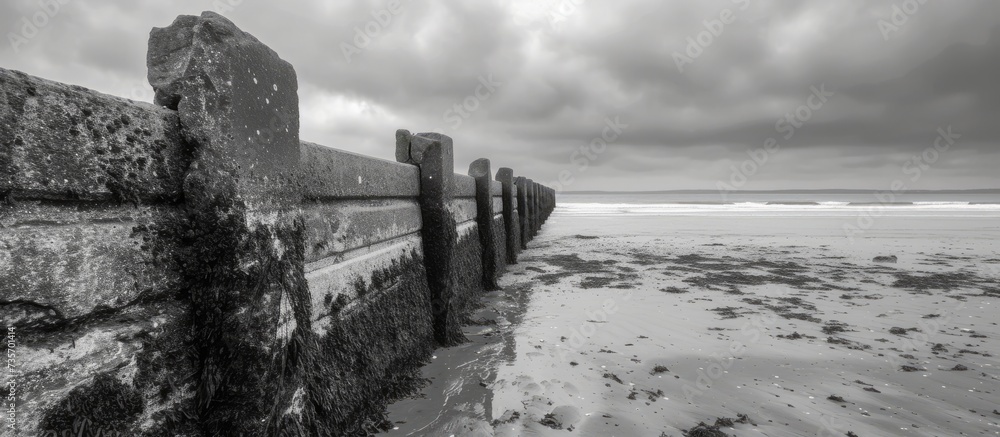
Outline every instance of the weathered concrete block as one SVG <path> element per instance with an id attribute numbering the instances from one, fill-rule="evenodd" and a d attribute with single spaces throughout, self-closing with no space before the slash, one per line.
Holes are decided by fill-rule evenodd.
<path id="1" fill-rule="evenodd" d="M 479 235 L 479 224 L 474 220 L 458 224 L 456 228 L 457 239 L 453 255 L 451 276 L 456 289 L 453 300 L 452 308 L 457 322 L 466 322 L 471 310 L 476 304 L 478 297 L 483 293 L 482 247 Z"/>
<path id="2" fill-rule="evenodd" d="M 458 198 L 476 198 L 476 184 L 475 179 L 469 176 L 458 174 L 453 175 L 453 197 Z"/>
<path id="3" fill-rule="evenodd" d="M 507 251 L 507 246 L 506 231 L 504 221 L 502 214 L 494 214 L 493 218 L 490 223 L 493 228 L 493 243 L 497 251 L 496 261 L 497 265 L 498 277 L 505 272 L 508 264 L 506 255 Z"/>
<path id="4" fill-rule="evenodd" d="M 310 430 L 303 435 L 363 435 L 374 432 L 372 417 L 382 413 L 387 403 L 410 392 L 420 384 L 419 368 L 429 357 L 434 344 L 433 323 L 420 234 L 411 234 L 347 251 L 309 263 L 305 267 L 310 296 L 310 322 L 317 346 L 307 393 L 312 404 L 304 412 Z"/>
<path id="5" fill-rule="evenodd" d="M 420 261 L 419 273 L 424 274 L 422 243 L 419 234 L 409 234 L 368 246 L 361 247 L 307 264 L 305 268 L 311 299 L 311 310 L 312 329 L 320 336 L 325 335 L 331 325 L 346 311 L 359 308 L 359 299 L 374 293 L 386 292 L 401 280 L 400 266 L 411 260 Z M 410 333 L 414 335 L 423 335 L 429 339 L 432 332 L 430 328 L 430 300 L 424 300 L 422 304 L 414 308 L 413 317 L 427 317 L 427 331 L 423 333 Z M 369 327 L 373 330 L 390 329 L 382 325 Z M 426 281 L 416 284 L 422 289 L 426 288 Z"/>
<path id="6" fill-rule="evenodd" d="M 88 315 L 96 311 L 116 310 L 132 304 L 139 299 L 156 299 L 175 292 L 180 287 L 181 277 L 161 263 L 159 257 L 144 248 L 143 235 L 136 230 L 154 222 L 172 207 L 81 206 L 74 208 L 35 201 L 0 206 L 0 285 L 0 301 L 18 301 L 23 304 L 18 309 L 0 304 L 0 316 L 7 326 L 26 328 L 32 326 L 56 326 Z M 29 305 L 34 311 L 26 311 Z"/>
<path id="7" fill-rule="evenodd" d="M 502 184 L 498 181 L 494 180 L 490 180 L 490 190 L 491 196 L 496 197 L 502 197 Z"/>
<path id="8" fill-rule="evenodd" d="M 500 209 L 503 219 L 506 239 L 505 244 L 506 259 L 508 264 L 517 264 L 517 255 L 521 247 L 520 238 L 521 238 L 519 222 L 519 217 L 517 211 L 516 185 L 514 183 L 513 170 L 502 166 L 497 172 L 495 178 L 501 184 L 501 205 Z"/>
<path id="9" fill-rule="evenodd" d="M 177 410 L 190 411 L 192 394 L 196 390 L 194 382 L 195 364 L 187 352 L 190 345 L 190 318 L 187 302 L 172 299 L 134 305 L 115 313 L 99 315 L 54 335 L 47 335 L 47 331 L 18 330 L 18 374 L 12 380 L 18 384 L 18 429 L 11 435 L 165 435 L 200 435 L 197 427 L 174 418 Z"/>
<path id="10" fill-rule="evenodd" d="M 301 198 L 297 179 L 300 156 L 297 80 L 293 67 L 266 46 L 217 13 L 206 12 L 199 16 L 180 16 L 169 27 L 152 29 L 147 60 L 156 103 L 177 109 L 184 138 L 194 147 L 196 157 L 184 181 L 187 221 L 177 225 L 198 238 L 183 238 L 183 245 L 193 262 L 184 270 L 193 306 L 195 341 L 199 362 L 197 400 L 200 429 L 209 434 L 256 435 L 280 434 L 301 428 L 312 395 L 307 386 L 315 348 L 308 313 L 309 297 L 303 270 L 304 246 L 304 225 L 296 212 Z"/>
<path id="11" fill-rule="evenodd" d="M 84 200 L 114 200 L 122 202 L 171 202 L 180 198 L 183 177 L 191 159 L 189 150 L 181 137 L 177 114 L 170 110 L 103 94 L 80 87 L 57 83 L 0 68 L 0 197 L 9 194 L 19 199 Z"/>
<path id="12" fill-rule="evenodd" d="M 477 220 L 481 249 L 483 289 L 488 290 L 495 290 L 499 288 L 498 281 L 502 271 L 503 256 L 497 243 L 496 229 L 493 224 L 494 215 L 493 204 L 492 184 L 490 163 L 489 159 L 481 158 L 471 163 L 469 169 L 469 176 L 474 178 L 476 190 Z"/>
<path id="13" fill-rule="evenodd" d="M 352 249 L 375 244 L 421 231 L 421 222 L 420 205 L 416 200 L 388 199 L 375 199 L 371 200 L 346 200 L 326 203 L 306 204 L 303 209 L 303 217 L 305 225 L 305 261 L 311 263 Z"/>
<path id="14" fill-rule="evenodd" d="M 536 187 L 532 179 L 526 179 L 526 195 L 528 215 L 528 233 L 529 239 L 533 239 L 536 234 L 537 227 L 536 226 L 538 213 L 537 196 L 537 192 Z"/>
<path id="15" fill-rule="evenodd" d="M 526 178 L 520 176 L 515 179 L 517 199 L 517 208 L 519 215 L 520 239 L 520 246 L 522 250 L 526 250 L 528 241 L 530 241 L 530 214 L 528 196 L 528 183 Z"/>
<path id="16" fill-rule="evenodd" d="M 188 179 L 198 178 L 209 193 L 231 190 L 224 183 L 235 178 L 236 192 L 250 209 L 265 208 L 275 203 L 284 208 L 300 196 L 295 181 L 300 154 L 297 84 L 294 68 L 253 36 L 242 31 L 226 18 L 211 11 L 198 16 L 181 16 L 167 28 L 155 28 L 151 33 L 147 57 L 149 81 L 156 93 L 155 103 L 178 110 L 184 137 L 197 147 L 198 160 Z M 222 171 L 230 177 L 208 177 Z"/>
<path id="17" fill-rule="evenodd" d="M 410 135 L 408 131 L 400 130 L 397 134 L 397 158 L 420 167 L 420 202 L 423 227 L 421 231 L 427 280 L 430 289 L 435 338 L 440 344 L 450 345 L 461 341 L 465 338 L 460 328 L 461 312 L 464 306 L 464 290 L 456 282 L 456 250 L 459 240 L 455 220 L 448 209 L 453 193 L 453 175 L 454 162 L 452 141 L 450 137 L 435 133 Z M 410 142 L 409 146 L 401 142 L 408 138 Z"/>
<path id="18" fill-rule="evenodd" d="M 393 197 L 417 197 L 419 193 L 419 171 L 416 166 L 359 155 L 307 142 L 302 142 L 300 166 L 304 196 L 309 199 Z"/>
<path id="19" fill-rule="evenodd" d="M 475 198 L 453 198 L 447 205 L 448 210 L 458 225 L 468 221 L 475 221 L 478 215 L 477 204 Z"/>

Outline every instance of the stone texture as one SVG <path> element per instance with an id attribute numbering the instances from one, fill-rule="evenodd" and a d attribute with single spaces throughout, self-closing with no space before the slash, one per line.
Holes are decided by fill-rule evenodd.
<path id="1" fill-rule="evenodd" d="M 87 316 L 96 311 L 113 311 L 142 300 L 158 299 L 175 292 L 180 285 L 180 276 L 159 262 L 160 258 L 144 248 L 142 229 L 175 209 L 167 207 L 140 207 L 81 204 L 74 208 L 40 201 L 21 201 L 17 205 L 0 204 L 0 281 L 3 285 L 0 300 L 22 302 L 18 307 L 0 304 L 0 316 L 7 326 L 28 327 L 35 325 L 56 326 Z M 32 313 L 42 316 L 33 318 Z"/>
<path id="2" fill-rule="evenodd" d="M 517 209 L 519 214 L 520 242 L 520 246 L 522 250 L 527 250 L 527 244 L 530 240 L 530 233 L 529 229 L 530 217 L 530 213 L 527 192 L 528 194 L 527 179 L 524 177 L 516 177 L 515 182 L 517 189 Z"/>
<path id="3" fill-rule="evenodd" d="M 478 299 L 484 291 L 483 285 L 482 250 L 477 222 L 470 221 L 458 225 L 456 231 L 457 238 L 455 248 L 452 254 L 452 263 L 453 269 L 450 273 L 454 287 L 452 309 L 456 323 L 468 322 L 471 311 L 476 305 Z"/>
<path id="4" fill-rule="evenodd" d="M 152 29 L 147 57 L 149 80 L 156 93 L 155 102 L 178 110 L 184 137 L 197 147 L 197 165 L 187 179 L 199 178 L 209 192 L 230 191 L 224 184 L 233 178 L 204 176 L 216 172 L 225 172 L 236 178 L 236 192 L 250 209 L 263 208 L 278 199 L 287 204 L 297 198 L 296 175 L 300 156 L 297 82 L 294 69 L 269 48 L 222 16 L 207 11 L 200 16 L 181 16 L 169 27 Z"/>
<path id="5" fill-rule="evenodd" d="M 300 165 L 304 195 L 308 199 L 393 197 L 417 197 L 419 193 L 419 171 L 415 166 L 363 156 L 307 142 L 302 142 Z"/>
<path id="6" fill-rule="evenodd" d="M 191 159 L 188 148 L 181 138 L 178 117 L 174 111 L 103 94 L 80 87 L 57 83 L 0 68 L 0 198 L 10 196 L 19 199 L 78 200 L 113 200 L 121 202 L 171 202 L 179 200 L 183 176 Z"/>
<path id="7" fill-rule="evenodd" d="M 312 302 L 311 309 L 312 330 L 321 336 L 342 310 L 357 310 L 359 305 L 365 306 L 358 300 L 370 292 L 381 292 L 399 280 L 396 276 L 378 274 L 375 279 L 372 272 L 392 272 L 395 265 L 414 254 L 418 255 L 422 259 L 422 243 L 419 234 L 412 234 L 373 245 L 359 248 L 314 262 L 306 264 L 306 277 Z M 385 329 L 381 326 L 372 326 L 373 330 Z M 424 303 L 429 306 L 429 299 Z"/>
<path id="8" fill-rule="evenodd" d="M 448 203 L 447 208 L 457 224 L 461 224 L 467 221 L 475 221 L 478 215 L 476 199 L 474 198 L 454 198 Z"/>
<path id="9" fill-rule="evenodd" d="M 402 236 L 419 232 L 422 224 L 419 204 L 416 200 L 384 199 L 361 200 L 348 199 L 339 201 L 304 205 L 303 214 L 305 225 L 305 261 L 311 263 L 356 248 L 375 244 Z"/>
<path id="10" fill-rule="evenodd" d="M 421 231 L 427 276 L 431 297 L 435 338 L 442 345 L 453 345 L 465 339 L 460 328 L 461 312 L 464 306 L 459 292 L 464 289 L 457 286 L 455 278 L 458 237 L 455 220 L 447 208 L 452 198 L 454 158 L 451 138 L 437 133 L 410 135 L 408 131 L 400 130 L 397 134 L 397 140 L 409 138 L 409 147 L 397 142 L 397 157 L 405 157 L 405 162 L 416 165 L 420 168 L 420 202 L 423 227 Z M 460 258 L 460 266 L 467 267 L 466 258 Z M 477 283 L 481 276 L 476 276 Z"/>
<path id="11" fill-rule="evenodd" d="M 471 162 L 468 173 L 470 177 L 474 178 L 476 188 L 477 220 L 481 249 L 483 290 L 495 290 L 499 288 L 498 281 L 502 272 L 501 257 L 506 255 L 500 252 L 501 247 L 497 245 L 498 237 L 493 222 L 494 215 L 493 208 L 492 181 L 492 173 L 489 159 L 482 158 Z"/>
<path id="12" fill-rule="evenodd" d="M 54 335 L 47 335 L 42 331 L 20 331 L 20 381 L 19 435 L 201 435 L 191 421 L 178 420 L 177 411 L 190 411 L 194 389 L 194 362 L 186 351 L 190 346 L 190 317 L 186 302 L 172 299 L 127 307 L 117 312 L 88 319 Z"/>
<path id="13" fill-rule="evenodd" d="M 453 193 L 453 197 L 458 198 L 474 198 L 476 195 L 476 184 L 475 179 L 469 176 L 458 174 L 454 174 Z"/>
<path id="14" fill-rule="evenodd" d="M 495 214 L 490 222 L 493 229 L 493 243 L 497 250 L 496 261 L 497 264 L 498 278 L 505 272 L 508 264 L 506 255 L 507 249 L 506 231 L 504 221 L 502 214 Z"/>
<path id="15" fill-rule="evenodd" d="M 521 247 L 520 240 L 520 226 L 517 210 L 516 186 L 514 184 L 513 169 L 502 167 L 497 170 L 495 178 L 501 185 L 502 214 L 504 223 L 505 245 L 506 258 L 507 264 L 516 264 L 518 253 Z"/>
<path id="16" fill-rule="evenodd" d="M 391 424 L 382 417 L 388 402 L 410 395 L 423 384 L 418 368 L 428 361 L 434 345 L 433 324 L 423 256 L 415 250 L 374 271 L 358 287 L 363 299 L 336 310 L 337 317 L 333 318 L 318 341 L 318 349 L 306 390 L 309 394 L 303 408 L 303 422 L 310 426 L 297 435 L 310 436 L 369 435 L 391 429 Z M 335 298 L 329 306 L 340 306 Z M 328 314 L 336 308 L 327 308 Z"/>
<path id="17" fill-rule="evenodd" d="M 536 233 L 535 232 L 537 228 L 536 225 L 538 217 L 537 192 L 535 185 L 532 179 L 528 178 L 526 181 L 526 194 L 528 217 L 528 233 L 529 239 L 533 239 Z"/>
<path id="18" fill-rule="evenodd" d="M 193 305 L 196 354 L 198 358 L 197 413 L 201 427 L 207 434 L 257 435 L 300 433 L 303 421 L 302 401 L 311 406 L 305 388 L 312 339 L 309 324 L 309 299 L 304 273 L 304 224 L 295 212 L 300 202 L 297 179 L 300 154 L 297 84 L 294 68 L 266 46 L 217 13 L 206 12 L 199 16 L 180 16 L 169 27 L 152 29 L 147 60 L 157 103 L 177 110 L 184 138 L 194 147 L 196 158 L 184 181 L 186 217 L 175 229 L 187 262 L 183 270 Z"/>

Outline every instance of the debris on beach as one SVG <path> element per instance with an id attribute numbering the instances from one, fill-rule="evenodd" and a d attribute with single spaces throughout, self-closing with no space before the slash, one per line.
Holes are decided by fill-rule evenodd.
<path id="1" fill-rule="evenodd" d="M 538 422 L 542 425 L 557 430 L 562 429 L 562 423 L 558 421 L 553 413 L 548 413 Z"/>
<path id="2" fill-rule="evenodd" d="M 620 384 L 624 384 L 624 382 L 615 374 L 611 372 L 607 372 L 603 374 L 603 378 L 610 379 Z"/>
<path id="3" fill-rule="evenodd" d="M 828 321 L 826 326 L 822 327 L 822 333 L 829 335 L 841 332 L 845 332 L 848 331 L 847 327 L 848 325 L 844 323 L 836 321 Z"/>
<path id="4" fill-rule="evenodd" d="M 691 429 L 683 432 L 685 437 L 729 437 L 729 435 L 721 431 L 718 426 L 710 425 L 700 422 L 698 425 Z"/>
<path id="5" fill-rule="evenodd" d="M 876 256 L 873 258 L 873 262 L 880 263 L 897 263 L 898 259 L 896 255 L 890 255 L 886 256 Z"/>
<path id="6" fill-rule="evenodd" d="M 889 331 L 891 334 L 898 335 L 902 336 L 907 334 L 907 330 L 903 328 L 899 327 L 891 327 Z"/>
<path id="7" fill-rule="evenodd" d="M 491 422 L 491 426 L 496 427 L 502 424 L 512 423 L 521 417 L 519 411 L 507 410 L 499 418 L 495 419 Z"/>

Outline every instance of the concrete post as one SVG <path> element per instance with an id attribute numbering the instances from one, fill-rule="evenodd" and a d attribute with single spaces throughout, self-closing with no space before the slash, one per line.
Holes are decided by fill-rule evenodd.
<path id="1" fill-rule="evenodd" d="M 536 235 L 538 235 L 538 216 L 540 212 L 538 208 L 538 184 L 536 184 L 534 180 L 528 178 L 528 208 L 531 209 L 531 216 L 529 216 L 531 220 L 531 239 L 534 240 Z"/>
<path id="2" fill-rule="evenodd" d="M 454 163 L 452 138 L 438 133 L 422 133 L 413 135 L 408 131 L 401 129 L 396 132 L 396 161 L 417 165 L 420 170 L 420 201 L 422 224 L 421 231 L 425 265 L 431 296 L 435 339 L 442 345 L 454 345 L 465 339 L 460 326 L 459 313 L 453 302 L 458 292 L 453 278 L 455 253 L 458 239 L 455 220 L 447 208 L 453 196 L 453 173 Z"/>
<path id="3" fill-rule="evenodd" d="M 309 335 L 308 296 L 303 263 L 303 227 L 297 211 L 301 199 L 296 178 L 299 155 L 299 122 L 296 74 L 293 67 L 266 46 L 219 14 L 206 12 L 199 16 L 179 16 L 170 26 L 151 30 L 147 57 L 148 75 L 158 104 L 177 110 L 183 135 L 194 150 L 195 159 L 184 178 L 184 220 L 179 226 L 181 249 L 188 261 L 182 268 L 192 305 L 193 341 L 198 363 L 195 415 L 200 417 L 199 429 L 210 435 L 277 435 L 297 420 L 279 412 L 291 410 L 296 392 L 303 389 L 301 356 L 307 356 L 305 338 Z"/>
<path id="4" fill-rule="evenodd" d="M 534 225 L 536 218 L 537 211 L 535 203 L 535 195 L 533 182 L 530 178 L 525 180 L 525 185 L 527 209 L 527 233 L 529 242 L 534 236 Z"/>
<path id="5" fill-rule="evenodd" d="M 519 176 L 515 178 L 515 184 L 517 188 L 517 204 L 520 235 L 520 246 L 521 250 L 526 250 L 528 241 L 530 240 L 530 216 L 528 197 L 527 178 Z"/>
<path id="6" fill-rule="evenodd" d="M 545 203 L 543 218 L 543 223 L 546 221 L 552 211 L 553 207 L 553 200 L 551 188 L 547 187 L 543 187 L 543 191 L 544 195 Z"/>
<path id="7" fill-rule="evenodd" d="M 546 187 L 546 220 L 551 213 L 553 209 L 553 197 L 551 188 Z"/>
<path id="8" fill-rule="evenodd" d="M 517 264 L 517 255 L 521 248 L 520 218 L 517 211 L 517 197 L 515 193 L 517 188 L 514 184 L 513 170 L 502 166 L 496 173 L 495 179 L 501 183 L 503 188 L 502 200 L 503 206 L 503 214 L 506 237 L 506 255 L 508 264 Z"/>
<path id="9" fill-rule="evenodd" d="M 499 252 L 496 233 L 493 222 L 494 218 L 493 200 L 491 186 L 492 181 L 490 163 L 488 159 L 482 158 L 474 161 L 470 164 L 468 175 L 474 178 L 476 182 L 477 223 L 482 251 L 481 255 L 483 268 L 483 288 L 488 291 L 499 289 L 498 280 L 501 273 L 500 268 L 502 261 L 500 257 L 506 255 Z"/>

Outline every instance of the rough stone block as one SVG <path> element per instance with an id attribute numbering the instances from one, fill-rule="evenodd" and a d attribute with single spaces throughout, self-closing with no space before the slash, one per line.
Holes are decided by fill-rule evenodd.
<path id="1" fill-rule="evenodd" d="M 458 225 L 468 221 L 475 221 L 478 214 L 476 200 L 473 198 L 455 198 L 448 202 L 447 209 Z"/>
<path id="2" fill-rule="evenodd" d="M 80 87 L 56 83 L 19 72 L 0 69 L 0 196 L 11 195 L 18 199 L 83 200 L 114 200 L 122 202 L 172 202 L 180 198 L 183 177 L 191 159 L 190 153 L 181 136 L 178 118 L 174 111 L 103 94 Z"/>
<path id="3" fill-rule="evenodd" d="M 157 256 L 144 248 L 143 235 L 136 230 L 153 222 L 169 208 L 81 205 L 77 209 L 35 201 L 0 206 L 0 281 L 3 285 L 0 294 L 0 301 L 17 301 L 21 303 L 16 309 L 10 306 L 0 305 L 0 315 L 9 327 L 54 326 L 83 317 L 97 311 L 115 310 L 132 304 L 141 298 L 146 300 L 173 293 L 180 287 L 181 277 L 160 262 Z"/>
<path id="4" fill-rule="evenodd" d="M 476 197 L 476 183 L 474 178 L 465 175 L 455 174 L 454 177 L 453 192 L 455 198 L 472 198 Z"/>
<path id="5" fill-rule="evenodd" d="M 500 207 L 496 210 L 501 212 L 503 218 L 504 228 L 506 260 L 508 264 L 517 264 L 517 255 L 521 247 L 520 240 L 521 236 L 517 208 L 517 187 L 514 183 L 513 170 L 509 168 L 503 167 L 497 170 L 495 178 L 501 185 Z"/>
<path id="6" fill-rule="evenodd" d="M 305 262 L 314 262 L 352 249 L 375 244 L 402 236 L 419 232 L 421 228 L 420 207 L 416 200 L 388 199 L 375 199 L 371 200 L 345 200 L 328 203 L 308 204 L 304 205 L 303 214 L 305 225 Z"/>
<path id="7" fill-rule="evenodd" d="M 496 229 L 493 225 L 494 214 L 493 203 L 493 186 L 492 173 L 489 159 L 482 158 L 470 163 L 469 176 L 474 178 L 476 190 L 477 218 L 480 239 L 483 276 L 483 289 L 488 290 L 495 290 L 499 288 L 498 281 L 501 274 L 504 254 L 500 251 L 501 247 L 497 243 Z"/>
<path id="8" fill-rule="evenodd" d="M 302 142 L 301 158 L 300 163 L 304 196 L 309 199 L 393 197 L 417 197 L 419 193 L 419 170 L 416 166 L 359 155 L 306 142 Z"/>
<path id="9" fill-rule="evenodd" d="M 316 342 L 309 327 L 307 288 L 303 270 L 304 227 L 297 212 L 301 197 L 298 184 L 300 152 L 297 81 L 294 69 L 272 50 L 219 14 L 206 12 L 199 16 L 180 16 L 168 27 L 151 30 L 147 58 L 148 78 L 156 93 L 155 103 L 177 110 L 183 136 L 194 149 L 196 157 L 184 180 L 186 221 L 180 224 L 183 248 L 192 258 L 184 272 L 192 302 L 196 350 L 199 364 L 196 415 L 201 429 L 207 434 L 258 435 L 282 434 L 301 427 L 312 410 L 304 406 L 315 404 L 305 382 L 310 379 Z"/>
<path id="10" fill-rule="evenodd" d="M 423 227 L 421 231 L 424 253 L 425 267 L 431 298 L 435 338 L 440 344 L 452 345 L 465 339 L 459 325 L 464 307 L 460 293 L 463 289 L 455 281 L 456 268 L 455 259 L 458 240 L 455 220 L 448 207 L 453 195 L 454 164 L 452 139 L 444 135 L 433 133 L 410 135 L 405 130 L 397 131 L 396 158 L 420 167 L 420 202 Z M 409 146 L 401 142 L 407 138 L 411 141 Z M 476 276 L 477 282 L 481 276 Z"/>

